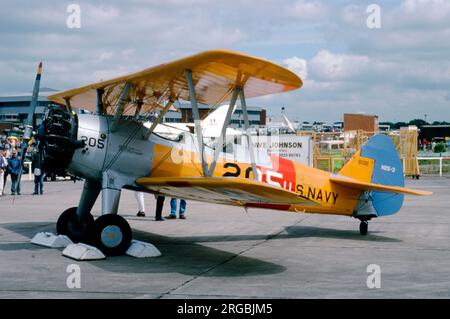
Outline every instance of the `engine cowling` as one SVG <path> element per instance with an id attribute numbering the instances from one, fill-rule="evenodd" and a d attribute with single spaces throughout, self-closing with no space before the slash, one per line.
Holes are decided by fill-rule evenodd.
<path id="1" fill-rule="evenodd" d="M 66 110 L 58 106 L 50 106 L 41 126 L 37 130 L 36 138 L 39 142 L 39 148 L 43 153 L 45 169 L 47 170 L 64 169 L 68 166 L 73 156 L 75 150 L 84 146 L 84 142 L 77 139 L 78 120 L 76 114 L 71 114 Z"/>

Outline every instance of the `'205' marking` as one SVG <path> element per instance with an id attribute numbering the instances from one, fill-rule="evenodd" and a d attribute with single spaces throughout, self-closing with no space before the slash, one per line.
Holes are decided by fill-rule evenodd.
<path id="1" fill-rule="evenodd" d="M 103 149 L 105 146 L 105 139 L 90 137 L 85 136 L 81 136 L 81 140 L 83 140 L 87 146 L 95 148 L 96 147 L 99 149 Z"/>
<path id="2" fill-rule="evenodd" d="M 279 172 L 267 170 L 263 174 L 258 168 L 257 170 L 258 174 L 258 178 L 261 182 L 264 179 L 267 184 L 278 187 L 287 189 L 287 187 L 292 187 L 292 185 L 287 186 L 287 184 L 283 179 L 283 173 Z M 242 172 L 241 168 L 238 164 L 234 163 L 226 162 L 223 167 L 226 169 L 231 169 L 231 171 L 228 171 L 223 174 L 224 177 L 240 177 Z M 250 175 L 253 171 L 252 167 L 248 167 L 245 171 L 245 178 L 248 179 L 250 178 Z M 282 182 L 284 181 L 282 186 Z"/>

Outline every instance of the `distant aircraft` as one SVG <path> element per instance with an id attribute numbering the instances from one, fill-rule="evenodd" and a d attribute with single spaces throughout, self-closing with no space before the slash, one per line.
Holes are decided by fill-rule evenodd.
<path id="1" fill-rule="evenodd" d="M 223 147 L 232 112 L 239 98 L 246 130 L 250 127 L 246 103 L 246 98 L 286 92 L 302 87 L 302 80 L 289 70 L 265 60 L 234 52 L 218 50 L 204 52 L 124 76 L 51 95 L 49 99 L 61 106 L 50 108 L 36 137 L 48 168 L 64 168 L 73 174 L 84 178 L 85 182 L 78 207 L 69 208 L 62 213 L 57 222 L 57 233 L 69 236 L 74 242 L 90 242 L 108 255 L 122 255 L 130 245 L 132 234 L 128 221 L 117 214 L 122 189 L 127 189 L 204 202 L 296 212 L 344 215 L 360 219 L 360 234 L 367 234 L 369 219 L 395 213 L 402 207 L 403 194 L 428 195 L 432 193 L 405 188 L 402 166 L 396 151 L 388 137 L 381 135 L 372 137 L 338 174 L 332 174 L 276 156 L 268 156 L 265 162 L 256 157 L 251 142 L 247 147 L 236 145 L 236 154 L 225 153 Z M 176 100 L 190 101 L 194 119 L 194 134 L 190 132 L 184 136 L 193 143 L 184 143 L 154 133 L 164 116 Z M 197 103 L 218 105 L 229 101 L 220 130 L 215 130 L 214 144 L 206 145 Z M 101 191 L 102 195 L 101 216 L 95 220 L 90 211 Z M 28 118 L 32 119 L 39 89 L 40 66 Z M 159 116 L 150 125 L 143 125 L 143 120 L 135 120 L 156 112 Z M 72 107 L 88 109 L 96 114 L 74 114 Z M 24 141 L 24 148 L 31 137 L 32 124 L 28 124 Z M 249 130 L 242 137 L 250 138 Z"/>
<path id="2" fill-rule="evenodd" d="M 221 105 L 215 109 L 202 120 L 201 119 L 202 136 L 205 138 L 214 140 L 216 138 L 220 137 L 222 132 L 221 131 L 224 121 L 225 123 L 226 116 L 228 109 L 229 105 Z M 166 135 L 171 136 L 179 136 L 179 134 L 193 132 L 195 127 L 195 123 L 165 123 L 163 124 L 158 124 L 155 129 L 154 133 Z M 242 131 L 227 127 L 226 131 L 226 135 L 230 135 L 234 136 L 238 135 L 242 135 Z M 144 122 L 144 126 L 150 128 L 153 122 Z M 235 105 L 232 113 L 235 111 L 236 107 Z"/>

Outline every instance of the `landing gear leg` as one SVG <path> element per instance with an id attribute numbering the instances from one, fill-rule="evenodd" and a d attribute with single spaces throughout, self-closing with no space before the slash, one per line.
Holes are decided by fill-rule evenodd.
<path id="1" fill-rule="evenodd" d="M 368 231 L 368 221 L 365 220 L 360 222 L 360 234 L 363 235 L 367 235 Z"/>
<path id="2" fill-rule="evenodd" d="M 88 243 L 92 234 L 94 223 L 94 219 L 90 212 L 99 194 L 101 187 L 102 186 L 98 183 L 86 180 L 84 186 L 81 198 L 80 199 L 79 206 L 70 208 L 63 212 L 58 219 L 57 224 L 57 233 L 59 234 L 68 236 L 73 242 L 81 242 Z"/>

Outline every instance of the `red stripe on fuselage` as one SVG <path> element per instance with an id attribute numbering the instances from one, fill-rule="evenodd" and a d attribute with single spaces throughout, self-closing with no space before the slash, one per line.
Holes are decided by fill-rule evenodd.
<path id="1" fill-rule="evenodd" d="M 272 168 L 258 167 L 261 171 L 262 175 L 262 181 L 268 184 L 275 186 L 281 187 L 281 188 L 295 192 L 296 182 L 296 176 L 295 167 L 293 162 L 287 159 L 280 157 L 272 155 L 271 158 L 272 164 Z"/>
<path id="2" fill-rule="evenodd" d="M 287 210 L 291 207 L 290 206 L 289 204 L 271 204 L 253 203 L 248 203 L 244 206 L 254 208 L 261 208 L 279 210 Z"/>

